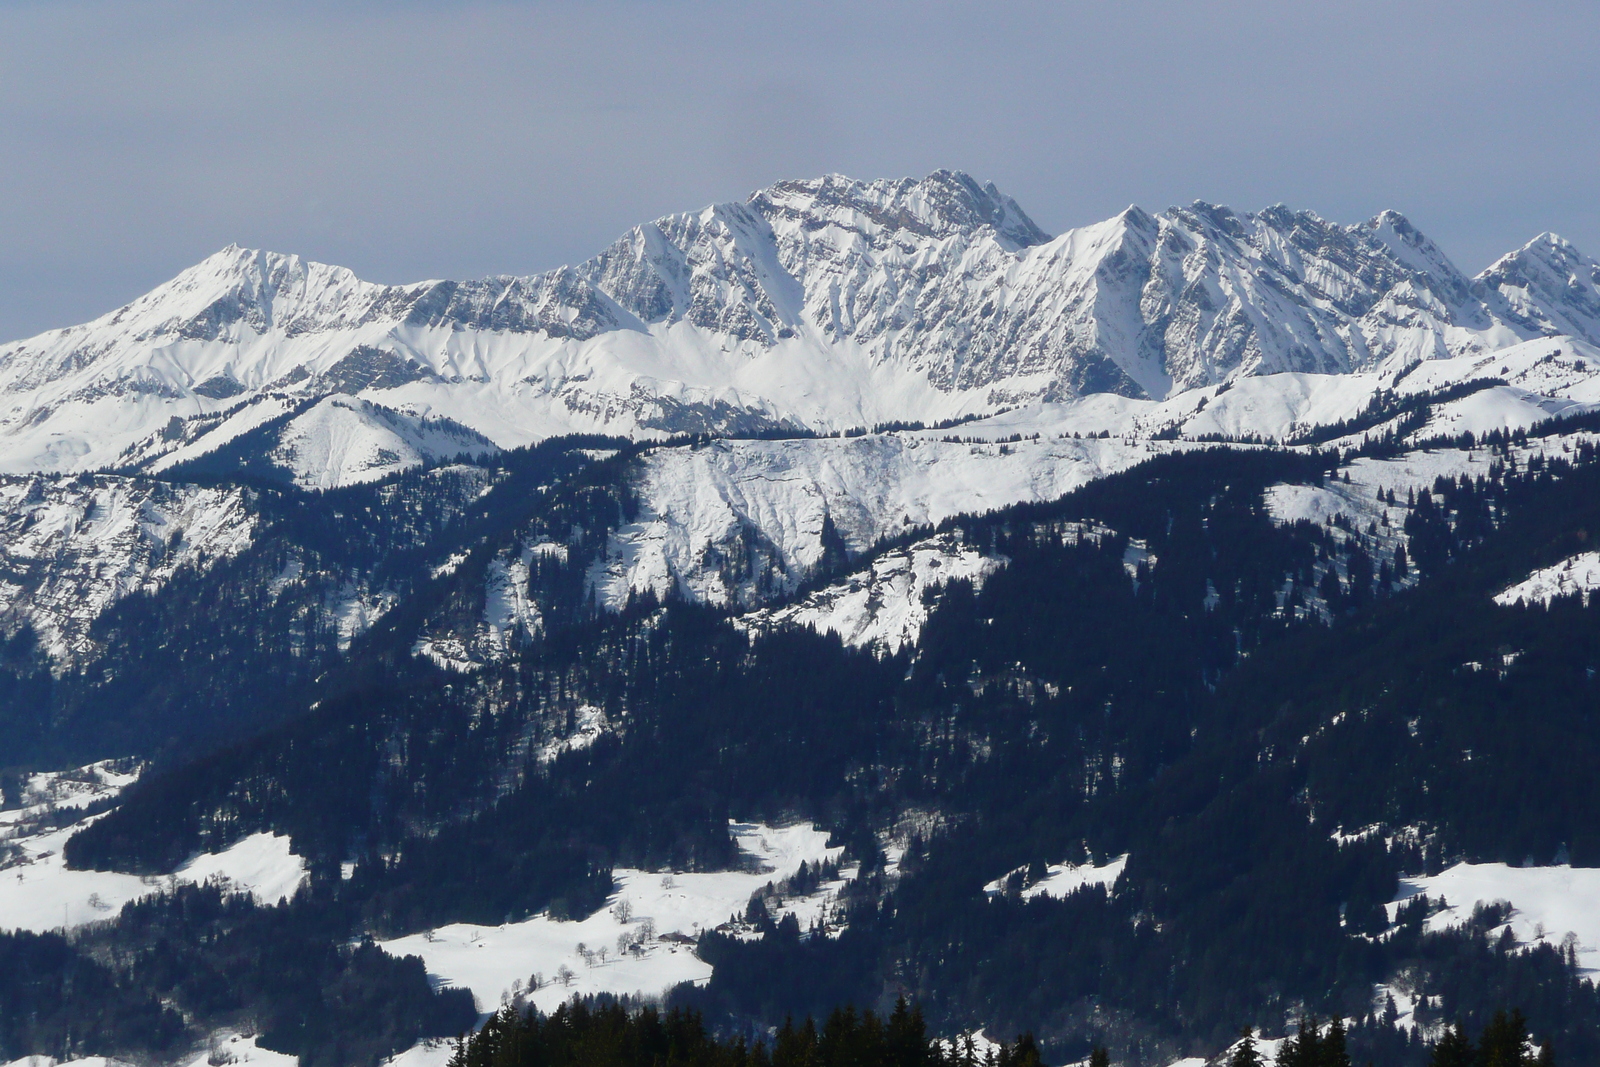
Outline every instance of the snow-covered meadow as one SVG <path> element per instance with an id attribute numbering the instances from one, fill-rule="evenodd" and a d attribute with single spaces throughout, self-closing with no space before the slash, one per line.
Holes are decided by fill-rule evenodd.
<path id="1" fill-rule="evenodd" d="M 69 928 L 114 918 L 123 905 L 172 885 L 219 880 L 268 904 L 293 895 L 309 875 L 303 860 L 292 852 L 289 837 L 262 832 L 245 837 L 222 852 L 197 855 L 171 876 L 149 877 L 106 871 L 67 869 L 61 852 L 66 840 L 99 814 L 60 828 L 36 823 L 50 809 L 78 808 L 113 797 L 137 778 L 137 769 L 120 769 L 115 761 L 107 761 L 71 771 L 32 775 L 20 806 L 0 812 L 0 929 L 41 930 Z"/>
<path id="2" fill-rule="evenodd" d="M 695 955 L 693 939 L 744 915 L 752 895 L 795 875 L 803 861 L 811 866 L 837 861 L 843 847 L 828 845 L 828 835 L 807 823 L 781 828 L 735 822 L 730 828 L 746 861 L 746 869 L 716 872 L 673 872 L 615 869 L 615 888 L 607 907 L 580 921 L 559 921 L 544 913 L 522 922 L 488 926 L 459 923 L 380 943 L 391 955 L 418 955 L 439 983 L 471 989 L 481 1011 L 493 1010 L 507 997 L 523 991 L 529 1003 L 547 1011 L 576 995 L 603 993 L 656 996 L 678 983 L 707 981 L 713 968 Z M 792 913 L 804 931 L 826 918 L 835 899 L 854 871 L 846 868 L 839 880 L 824 883 L 811 895 L 789 898 L 770 910 L 775 920 Z"/>
<path id="3" fill-rule="evenodd" d="M 1589 600 L 1589 594 L 1600 585 L 1600 552 L 1590 551 L 1576 554 L 1554 565 L 1536 570 L 1523 580 L 1512 585 L 1494 597 L 1495 603 L 1503 605 L 1526 604 L 1530 606 L 1548 605 L 1554 598 L 1581 594 L 1585 605 Z"/>
<path id="4" fill-rule="evenodd" d="M 1424 892 L 1433 901 L 1444 900 L 1448 906 L 1427 918 L 1426 929 L 1437 930 L 1460 925 L 1471 918 L 1475 905 L 1507 901 L 1513 906 L 1507 924 L 1517 942 L 1528 945 L 1546 941 L 1560 946 L 1569 933 L 1575 936 L 1579 967 L 1591 976 L 1600 972 L 1600 868 L 1580 868 L 1563 865 L 1515 867 L 1502 863 L 1458 863 L 1436 875 L 1404 877 L 1396 898 L 1388 907 L 1392 919 L 1402 903 Z"/>

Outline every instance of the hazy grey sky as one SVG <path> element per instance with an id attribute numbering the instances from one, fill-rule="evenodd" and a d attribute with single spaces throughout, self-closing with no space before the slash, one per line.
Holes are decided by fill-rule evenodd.
<path id="1" fill-rule="evenodd" d="M 1199 198 L 1250 210 L 1280 201 L 1349 223 L 1391 206 L 1406 212 L 1469 273 L 1548 228 L 1600 257 L 1600 3 L 1454 2 L 732 3 L 615 2 L 159 3 L 0 0 L 0 339 L 85 320 L 126 301 L 229 242 L 302 253 L 383 282 L 529 272 L 588 257 L 635 222 L 743 195 L 774 180 L 837 171 L 859 177 L 899 177 L 951 166 L 998 183 L 1051 233 L 1103 218 L 1134 202 L 1153 210 Z"/>

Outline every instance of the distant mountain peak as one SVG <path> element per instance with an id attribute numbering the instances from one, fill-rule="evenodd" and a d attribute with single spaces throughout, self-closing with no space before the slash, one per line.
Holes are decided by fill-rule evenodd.
<path id="1" fill-rule="evenodd" d="M 1012 251 L 1046 242 L 1050 236 L 1037 226 L 1014 200 L 1000 192 L 993 183 L 981 183 L 961 171 L 937 170 L 925 177 L 865 182 L 834 173 L 815 179 L 783 181 L 752 194 L 747 202 L 770 219 L 788 219 L 804 224 L 821 225 L 831 222 L 857 226 L 864 222 L 888 232 L 904 231 L 923 237 L 943 238 L 985 227 L 992 229 Z"/>
<path id="2" fill-rule="evenodd" d="M 1544 232 L 1513 252 L 1499 258 L 1475 279 L 1475 286 L 1498 315 L 1528 333 L 1549 335 L 1573 334 L 1593 341 L 1600 332 L 1600 262 L 1590 259 L 1567 240 L 1552 232 Z"/>

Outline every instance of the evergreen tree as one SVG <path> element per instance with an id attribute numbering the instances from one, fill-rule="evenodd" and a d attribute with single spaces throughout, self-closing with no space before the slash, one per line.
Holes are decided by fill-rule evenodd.
<path id="1" fill-rule="evenodd" d="M 1346 1029 L 1342 1020 L 1336 1016 L 1330 1024 L 1327 1033 L 1321 1040 L 1318 1061 L 1319 1067 L 1351 1067 L 1351 1061 L 1348 1053 Z"/>
<path id="2" fill-rule="evenodd" d="M 1241 1039 L 1234 1049 L 1229 1062 L 1229 1067 L 1261 1067 L 1263 1061 L 1256 1046 L 1253 1028 L 1247 1027 L 1241 1030 Z"/>
<path id="3" fill-rule="evenodd" d="M 1521 1067 L 1534 1063 L 1533 1058 L 1527 1053 L 1526 1046 L 1528 1036 L 1526 1022 L 1520 1010 L 1515 1010 L 1508 1014 L 1503 1010 L 1497 1011 L 1485 1029 L 1480 1039 L 1478 1053 L 1478 1063 L 1483 1067 Z"/>
<path id="4" fill-rule="evenodd" d="M 1298 1022 L 1296 1033 L 1285 1039 L 1280 1048 L 1277 1060 L 1277 1067 L 1321 1067 L 1321 1042 L 1318 1035 L 1318 1022 L 1315 1016 L 1301 1016 Z"/>

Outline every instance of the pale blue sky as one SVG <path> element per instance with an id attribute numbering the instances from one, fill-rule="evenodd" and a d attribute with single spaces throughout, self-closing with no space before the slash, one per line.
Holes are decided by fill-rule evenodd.
<path id="1" fill-rule="evenodd" d="M 0 2 L 0 339 L 85 320 L 119 305 L 229 242 L 305 254 L 383 282 L 530 272 L 588 257 L 636 221 L 741 196 L 776 179 L 836 171 L 860 177 L 917 175 L 950 166 L 996 182 L 1051 232 L 1101 219 L 1134 202 L 1152 210 L 1200 198 L 1251 210 L 1279 201 L 1349 223 L 1391 206 L 1407 213 L 1469 273 L 1548 228 L 1600 257 L 1600 4 L 1576 3 L 871 3 L 172 3 Z"/>

